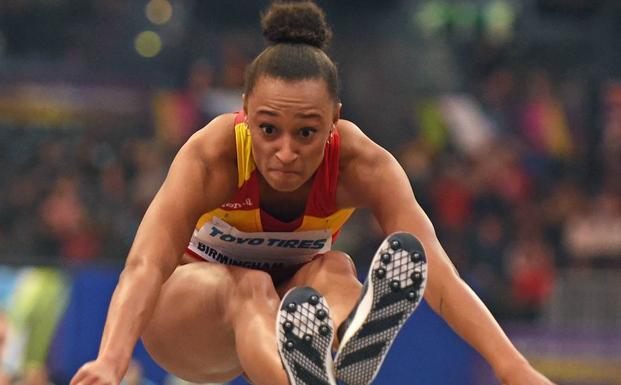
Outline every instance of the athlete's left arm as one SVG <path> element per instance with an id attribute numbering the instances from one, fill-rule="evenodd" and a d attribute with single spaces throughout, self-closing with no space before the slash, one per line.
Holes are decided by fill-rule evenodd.
<path id="1" fill-rule="evenodd" d="M 459 276 L 454 266 L 440 244 L 432 224 L 416 200 L 409 181 L 403 169 L 392 155 L 359 132 L 354 131 L 350 137 L 353 148 L 349 149 L 350 157 L 341 173 L 345 198 L 356 206 L 370 208 L 386 235 L 398 231 L 406 231 L 415 235 L 423 243 L 428 261 L 428 280 L 424 297 L 433 310 L 447 321 L 450 326 L 488 361 L 503 384 L 509 385 L 546 385 L 552 383 L 535 371 L 509 340 L 484 304 L 463 280 Z"/>

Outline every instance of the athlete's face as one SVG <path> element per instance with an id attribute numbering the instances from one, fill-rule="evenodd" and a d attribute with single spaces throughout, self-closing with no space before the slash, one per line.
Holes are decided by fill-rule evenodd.
<path id="1" fill-rule="evenodd" d="M 264 76 L 258 79 L 251 94 L 244 97 L 244 108 L 251 134 L 254 160 L 259 172 L 272 188 L 279 191 L 295 191 L 310 179 L 321 163 L 324 155 L 324 147 L 338 119 L 340 106 L 329 94 L 326 83 L 323 79 L 312 79 L 296 81 L 290 81 Z"/>

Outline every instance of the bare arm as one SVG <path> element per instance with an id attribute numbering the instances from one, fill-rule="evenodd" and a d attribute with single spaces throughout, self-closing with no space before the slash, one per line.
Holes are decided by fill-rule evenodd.
<path id="1" fill-rule="evenodd" d="M 228 165 L 228 159 L 222 155 L 227 146 L 226 129 L 232 127 L 232 118 L 227 116 L 216 119 L 200 132 L 196 134 L 184 145 L 175 158 L 163 184 L 150 205 L 141 222 L 110 305 L 97 360 L 113 372 L 110 383 L 118 383 L 126 371 L 135 345 L 153 311 L 163 284 L 173 272 L 185 250 L 199 216 L 222 203 L 232 192 L 235 186 L 237 175 Z M 72 384 L 83 382 L 94 383 L 88 379 L 89 373 L 88 364 L 72 379 Z"/>
<path id="2" fill-rule="evenodd" d="M 438 240 L 431 222 L 417 202 L 406 174 L 393 156 L 366 137 L 355 127 L 346 127 L 344 131 L 350 131 L 352 147 L 349 151 L 354 159 L 349 161 L 343 172 L 344 200 L 352 206 L 367 207 L 371 209 L 383 230 L 387 234 L 397 231 L 407 231 L 417 236 L 424 246 L 428 261 L 428 280 L 425 293 L 425 299 L 435 312 L 445 319 L 451 327 L 483 356 L 493 368 L 500 379 L 506 384 L 550 384 L 550 382 L 534 371 L 523 356 L 517 351 L 483 303 L 460 277 Z M 511 382 L 515 373 L 524 370 L 533 372 L 532 378 Z M 533 382 L 537 378 L 541 382 Z"/>

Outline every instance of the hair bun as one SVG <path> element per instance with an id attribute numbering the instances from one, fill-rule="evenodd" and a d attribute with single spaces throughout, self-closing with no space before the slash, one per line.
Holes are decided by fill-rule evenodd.
<path id="1" fill-rule="evenodd" d="M 306 44 L 323 49 L 327 46 L 332 36 L 332 32 L 326 21 L 326 16 L 322 9 L 311 1 L 303 1 L 301 2 L 287 2 L 273 3 L 266 13 L 262 17 L 261 22 L 263 35 L 267 40 L 270 45 L 279 43 Z"/>

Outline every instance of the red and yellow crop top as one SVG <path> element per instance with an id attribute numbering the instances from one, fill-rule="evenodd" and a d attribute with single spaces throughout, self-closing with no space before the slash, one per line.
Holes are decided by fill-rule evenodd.
<path id="1" fill-rule="evenodd" d="M 260 204 L 258 173 L 252 155 L 250 130 L 245 122 L 243 111 L 236 114 L 234 129 L 236 142 L 238 177 L 238 189 L 233 198 L 216 209 L 202 215 L 198 222 L 188 248 L 189 253 L 208 261 L 268 270 L 305 263 L 317 254 L 328 251 L 343 225 L 353 213 L 354 208 L 340 209 L 336 208 L 336 195 L 339 167 L 339 155 L 340 137 L 337 130 L 332 132 L 331 138 L 326 144 L 323 160 L 315 174 L 303 216 L 289 223 L 284 223 L 272 217 L 261 209 Z"/>

